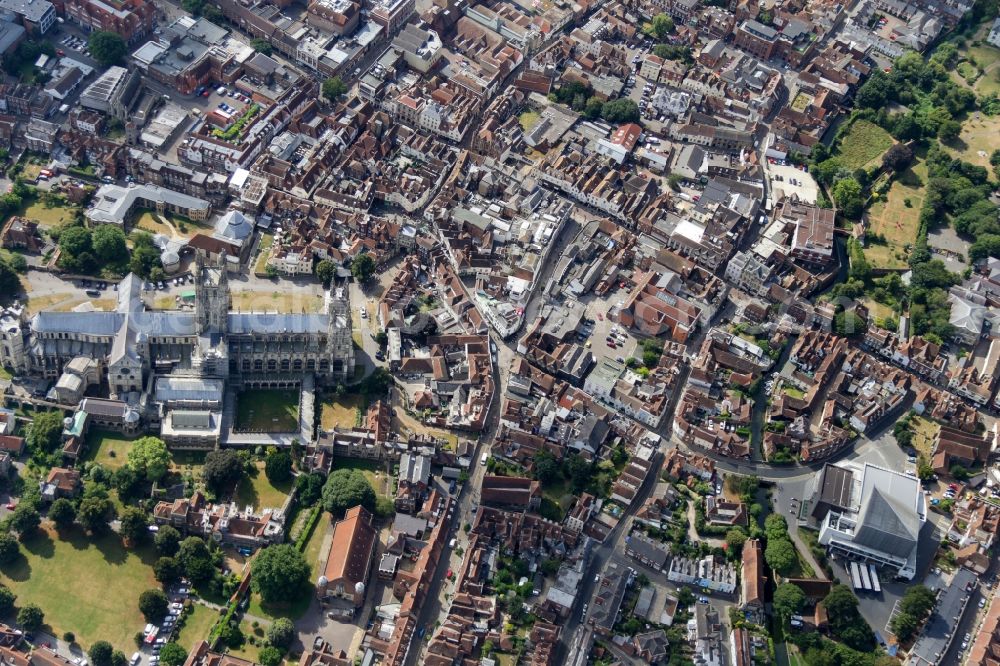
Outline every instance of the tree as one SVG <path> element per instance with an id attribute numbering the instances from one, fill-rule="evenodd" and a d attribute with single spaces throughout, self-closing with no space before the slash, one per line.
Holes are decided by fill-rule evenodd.
<path id="1" fill-rule="evenodd" d="M 21 629 L 25 631 L 32 632 L 38 630 L 44 624 L 44 613 L 40 607 L 34 604 L 27 604 L 20 609 L 17 615 L 17 622 Z"/>
<path id="2" fill-rule="evenodd" d="M 136 507 L 126 507 L 121 513 L 119 532 L 126 541 L 134 545 L 139 543 L 148 535 L 149 521 L 147 515 L 140 509 Z"/>
<path id="3" fill-rule="evenodd" d="M 244 463 L 235 450 L 231 449 L 212 450 L 206 455 L 202 475 L 206 486 L 217 495 L 233 486 L 244 475 Z"/>
<path id="4" fill-rule="evenodd" d="M 374 341 L 381 347 L 385 347 L 388 343 L 388 336 L 386 330 L 381 330 L 375 334 Z"/>
<path id="5" fill-rule="evenodd" d="M 60 528 L 66 528 L 73 524 L 76 518 L 76 509 L 72 502 L 65 498 L 59 498 L 53 502 L 48 511 L 48 518 L 54 522 Z"/>
<path id="6" fill-rule="evenodd" d="M 161 621 L 166 615 L 169 608 L 169 600 L 164 592 L 159 589 L 152 588 L 142 592 L 139 598 L 139 608 L 142 613 L 148 622 L 157 623 Z"/>
<path id="7" fill-rule="evenodd" d="M 266 646 L 259 651 L 259 656 L 258 661 L 263 666 L 278 666 L 281 662 L 283 657 L 281 651 L 273 646 Z"/>
<path id="8" fill-rule="evenodd" d="M 938 138 L 943 142 L 948 143 L 956 140 L 960 136 L 962 125 L 958 122 L 954 120 L 945 120 L 939 124 L 937 134 Z"/>
<path id="9" fill-rule="evenodd" d="M 842 311 L 835 314 L 834 323 L 834 331 L 839 335 L 846 337 L 855 337 L 861 335 L 864 331 L 864 323 L 856 313 L 852 311 Z"/>
<path id="10" fill-rule="evenodd" d="M 346 85 L 339 76 L 325 79 L 322 85 L 322 96 L 332 102 L 346 93 L 348 89 Z"/>
<path id="11" fill-rule="evenodd" d="M 832 587 L 830 591 L 823 601 L 824 606 L 827 610 L 828 615 L 832 621 L 836 618 L 850 618 L 857 614 L 858 600 L 856 596 L 851 592 L 849 588 L 841 584 L 837 584 Z"/>
<path id="12" fill-rule="evenodd" d="M 900 172 L 906 169 L 911 163 L 914 157 L 913 152 L 906 144 L 898 143 L 890 147 L 882 157 L 882 162 L 883 166 L 896 172 Z"/>
<path id="13" fill-rule="evenodd" d="M 182 0 L 181 5 L 182 8 L 189 13 L 195 16 L 201 15 L 204 7 L 204 0 Z"/>
<path id="14" fill-rule="evenodd" d="M 21 501 L 14 510 L 11 519 L 11 527 L 23 537 L 32 534 L 39 526 L 41 522 L 41 517 L 39 513 L 32 503 Z"/>
<path id="15" fill-rule="evenodd" d="M 9 534 L 4 533 L 0 535 L 0 564 L 7 564 L 11 562 L 19 556 L 19 546 L 18 541 Z"/>
<path id="16" fill-rule="evenodd" d="M 164 585 L 168 585 L 173 583 L 180 579 L 183 573 L 182 567 L 176 558 L 167 556 L 159 558 L 154 565 L 154 575 L 157 581 Z"/>
<path id="17" fill-rule="evenodd" d="M 341 469 L 331 472 L 324 486 L 322 493 L 323 507 L 337 518 L 341 518 L 348 509 L 360 505 L 370 510 L 374 509 L 376 498 L 374 490 L 366 477 L 358 470 Z"/>
<path id="18" fill-rule="evenodd" d="M 602 108 L 602 117 L 607 121 L 613 123 L 625 123 L 636 122 L 640 119 L 639 109 L 636 103 L 630 99 L 625 98 L 605 102 Z"/>
<path id="19" fill-rule="evenodd" d="M 791 571 L 797 562 L 797 557 L 794 546 L 786 537 L 779 539 L 768 539 L 767 545 L 764 552 L 766 562 L 771 568 L 779 573 L 786 574 Z"/>
<path id="20" fill-rule="evenodd" d="M 279 648 L 286 648 L 291 645 L 296 633 L 292 621 L 286 618 L 279 618 L 267 629 L 267 639 L 270 644 Z"/>
<path id="21" fill-rule="evenodd" d="M 305 506 L 311 506 L 319 500 L 322 494 L 325 477 L 318 473 L 300 474 L 295 481 L 299 501 Z"/>
<path id="22" fill-rule="evenodd" d="M 656 39 L 660 41 L 664 40 L 673 32 L 675 27 L 673 19 L 668 15 L 661 13 L 653 17 L 650 28 L 650 34 Z"/>
<path id="23" fill-rule="evenodd" d="M 256 51 L 265 55 L 271 55 L 273 52 L 273 48 L 271 44 L 268 40 L 261 38 L 256 38 L 251 40 L 250 45 Z"/>
<path id="24" fill-rule="evenodd" d="M 98 640 L 93 643 L 88 651 L 88 655 L 94 666 L 111 666 L 113 651 L 113 647 L 109 642 L 102 640 Z"/>
<path id="25" fill-rule="evenodd" d="M 890 628 L 900 641 L 906 641 L 914 635 L 919 625 L 919 620 L 911 614 L 903 612 L 898 612 L 892 618 L 890 622 Z"/>
<path id="26" fill-rule="evenodd" d="M 324 286 L 328 286 L 331 282 L 336 272 L 336 265 L 331 261 L 324 259 L 317 263 L 314 271 L 317 278 L 321 281 Z"/>
<path id="27" fill-rule="evenodd" d="M 835 202 L 843 215 L 852 219 L 857 219 L 861 214 L 863 207 L 863 202 L 861 196 L 862 189 L 860 183 L 853 177 L 839 179 L 833 186 L 832 193 Z"/>
<path id="28" fill-rule="evenodd" d="M 791 616 L 799 613 L 803 607 L 806 601 L 805 593 L 797 586 L 789 583 L 781 583 L 775 590 L 773 597 L 773 607 L 786 623 Z"/>
<path id="29" fill-rule="evenodd" d="M 735 553 L 740 553 L 748 537 L 744 530 L 737 528 L 733 528 L 728 530 L 725 537 L 727 546 L 730 552 Z"/>
<path id="30" fill-rule="evenodd" d="M 19 263 L 23 263 L 26 270 L 26 261 L 22 255 L 14 255 L 10 264 L 0 260 L 0 290 L 6 294 L 13 294 L 18 293 L 21 289 L 20 281 L 17 275 L 17 271 L 13 265 L 14 259 L 20 259 Z"/>
<path id="31" fill-rule="evenodd" d="M 63 418 L 60 411 L 46 411 L 36 415 L 28 431 L 26 438 L 26 444 L 33 451 L 44 453 L 51 453 L 60 445 L 63 426 Z"/>
<path id="32" fill-rule="evenodd" d="M 95 256 L 101 261 L 108 265 L 115 266 L 123 265 L 130 259 L 126 242 L 126 237 L 122 229 L 114 225 L 107 224 L 99 226 L 92 231 L 92 245 Z"/>
<path id="33" fill-rule="evenodd" d="M 178 550 L 177 558 L 188 577 L 195 581 L 203 582 L 213 577 L 215 570 L 211 554 L 204 540 L 195 536 L 191 536 L 182 541 Z"/>
<path id="34" fill-rule="evenodd" d="M 533 468 L 535 476 L 544 487 L 557 480 L 561 475 L 560 465 L 548 451 L 542 451 L 536 457 Z"/>
<path id="35" fill-rule="evenodd" d="M 171 641 L 163 645 L 160 651 L 160 663 L 164 666 L 180 666 L 186 662 L 187 658 L 187 653 L 185 649 L 175 642 Z"/>
<path id="36" fill-rule="evenodd" d="M 353 260 L 351 266 L 351 272 L 353 276 L 358 282 L 363 283 L 369 280 L 374 273 L 375 269 L 375 263 L 373 258 L 367 253 L 363 253 L 356 256 Z"/>
<path id="37" fill-rule="evenodd" d="M 930 589 L 923 585 L 917 585 L 908 588 L 900 603 L 900 610 L 913 616 L 918 619 L 923 619 L 932 609 L 936 599 L 936 596 Z"/>
<path id="38" fill-rule="evenodd" d="M 164 525 L 159 528 L 154 539 L 155 546 L 162 555 L 172 556 L 177 553 L 181 539 L 180 533 L 173 527 L 169 525 Z"/>
<path id="39" fill-rule="evenodd" d="M 128 466 L 151 482 L 157 481 L 165 475 L 169 467 L 170 461 L 170 454 L 163 440 L 152 436 L 147 436 L 136 440 L 128 453 Z"/>
<path id="40" fill-rule="evenodd" d="M 114 505 L 109 499 L 98 497 L 88 497 L 81 501 L 77 514 L 77 519 L 84 528 L 92 533 L 99 533 L 105 531 L 108 527 L 108 523 L 113 519 L 116 512 Z"/>
<path id="41" fill-rule="evenodd" d="M 129 662 L 122 650 L 115 650 L 112 655 L 111 666 L 128 666 Z"/>
<path id="42" fill-rule="evenodd" d="M 252 562 L 252 583 L 255 590 L 259 592 L 263 600 L 268 603 L 291 601 L 301 596 L 303 587 L 308 584 L 311 570 L 302 553 L 290 544 L 279 544 L 264 548 Z"/>
<path id="43" fill-rule="evenodd" d="M 120 63 L 128 52 L 126 43 L 121 36 L 113 32 L 100 30 L 91 33 L 88 40 L 89 49 L 93 58 L 106 67 Z"/>
<path id="44" fill-rule="evenodd" d="M 5 616 L 13 610 L 17 596 L 7 587 L 0 587 L 0 614 Z"/>
<path id="45" fill-rule="evenodd" d="M 265 473 L 268 480 L 273 484 L 279 484 L 288 481 L 292 476 L 292 461 L 291 457 L 287 451 L 279 450 L 268 454 L 265 460 Z"/>

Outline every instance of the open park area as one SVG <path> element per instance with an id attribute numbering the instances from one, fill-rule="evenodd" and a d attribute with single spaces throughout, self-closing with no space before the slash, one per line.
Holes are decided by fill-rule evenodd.
<path id="1" fill-rule="evenodd" d="M 857 169 L 866 167 L 873 164 L 877 164 L 882 155 L 894 142 L 890 134 L 879 126 L 867 120 L 856 120 L 840 139 L 837 147 L 836 156 L 842 166 L 852 171 Z"/>
<path id="2" fill-rule="evenodd" d="M 22 556 L 0 570 L 0 581 L 16 594 L 18 608 L 30 603 L 36 604 L 44 611 L 46 623 L 57 636 L 72 631 L 80 643 L 86 646 L 103 639 L 129 654 L 134 649 L 133 636 L 146 623 L 138 607 L 138 597 L 144 590 L 160 586 L 154 579 L 152 565 L 157 557 L 151 546 L 129 551 L 124 548 L 120 536 L 112 532 L 106 535 L 90 536 L 76 526 L 57 532 L 49 523 L 22 542 Z"/>

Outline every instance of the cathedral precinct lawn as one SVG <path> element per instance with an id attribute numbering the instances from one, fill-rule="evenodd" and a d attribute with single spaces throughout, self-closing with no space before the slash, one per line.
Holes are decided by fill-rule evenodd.
<path id="1" fill-rule="evenodd" d="M 236 430 L 245 430 L 269 432 L 289 432 L 298 431 L 298 413 L 299 395 L 297 391 L 285 390 L 252 390 L 241 392 L 237 397 Z"/>
<path id="2" fill-rule="evenodd" d="M 276 485 L 272 484 L 265 474 L 263 462 L 255 464 L 259 472 L 253 478 L 245 477 L 239 482 L 234 498 L 240 508 L 251 505 L 258 510 L 265 508 L 281 508 L 292 488 L 293 484 L 292 480 Z"/>
<path id="3" fill-rule="evenodd" d="M 319 403 L 320 425 L 323 430 L 331 430 L 335 428 L 350 429 L 358 425 L 360 409 L 361 413 L 360 419 L 363 419 L 367 401 L 365 397 L 359 394 L 346 394 L 342 396 L 328 395 L 321 397 Z"/>
<path id="4" fill-rule="evenodd" d="M 134 550 L 125 550 L 117 533 L 94 537 L 77 527 L 58 532 L 47 522 L 36 534 L 22 542 L 21 557 L 0 571 L 0 582 L 17 594 L 16 607 L 31 603 L 39 605 L 45 613 L 45 622 L 57 636 L 72 631 L 81 645 L 88 646 L 101 638 L 129 654 L 134 650 L 133 635 L 144 627 L 145 621 L 138 607 L 138 596 L 145 590 L 159 586 L 153 575 L 152 565 L 157 557 L 151 545 Z"/>
<path id="5" fill-rule="evenodd" d="M 184 625 L 178 633 L 176 641 L 179 645 L 189 652 L 198 642 L 207 638 L 210 630 L 219 617 L 219 612 L 200 603 L 194 603 L 192 612 L 186 619 Z"/>
<path id="6" fill-rule="evenodd" d="M 121 434 L 112 431 L 99 429 L 91 429 L 86 436 L 86 450 L 84 454 L 84 460 L 90 462 L 96 462 L 106 469 L 114 470 L 126 465 L 128 453 L 131 449 L 133 440 L 123 438 Z"/>

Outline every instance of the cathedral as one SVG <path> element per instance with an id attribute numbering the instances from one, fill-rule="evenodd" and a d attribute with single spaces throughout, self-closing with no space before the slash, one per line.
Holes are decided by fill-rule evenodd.
<path id="1" fill-rule="evenodd" d="M 193 310 L 148 310 L 142 298 L 142 281 L 131 273 L 118 284 L 116 308 L 112 311 L 76 312 L 40 312 L 29 318 L 20 309 L 7 309 L 0 318 L 2 334 L 2 363 L 19 374 L 58 380 L 49 397 L 68 404 L 78 400 L 92 383 L 100 385 L 100 394 L 138 406 L 153 392 L 157 379 L 201 379 L 239 389 L 299 387 L 306 376 L 311 376 L 317 384 L 331 385 L 352 379 L 354 371 L 351 312 L 347 288 L 333 287 L 327 294 L 322 313 L 276 313 L 232 311 L 225 258 L 214 264 L 198 253 L 194 261 L 195 297 Z"/>

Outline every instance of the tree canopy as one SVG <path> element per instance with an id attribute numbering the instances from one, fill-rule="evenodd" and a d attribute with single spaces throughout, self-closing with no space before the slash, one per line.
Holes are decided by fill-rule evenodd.
<path id="1" fill-rule="evenodd" d="M 93 643 L 88 651 L 88 655 L 94 666 L 111 666 L 112 662 L 113 648 L 109 642 L 102 640 L 98 640 Z"/>
<path id="2" fill-rule="evenodd" d="M 147 436 L 136 440 L 128 453 L 128 466 L 143 476 L 149 481 L 157 481 L 165 475 L 170 465 L 170 454 L 164 442 L 159 437 Z"/>
<path id="3" fill-rule="evenodd" d="M 301 596 L 303 587 L 308 584 L 311 570 L 302 553 L 291 544 L 277 544 L 263 549 L 254 559 L 252 565 L 252 584 L 264 601 L 269 603 L 291 601 Z"/>
<path id="4" fill-rule="evenodd" d="M 244 464 L 238 453 L 232 449 L 211 450 L 206 456 L 202 472 L 203 479 L 207 487 L 212 491 L 217 494 L 232 487 L 244 475 Z"/>
<path id="5" fill-rule="evenodd" d="M 776 587 L 773 597 L 773 606 L 775 610 L 782 618 L 786 623 L 791 616 L 800 613 L 806 602 L 806 597 L 803 591 L 797 586 L 790 583 L 781 583 Z"/>
<path id="6" fill-rule="evenodd" d="M 48 514 L 48 518 L 54 522 L 59 527 L 64 528 L 74 524 L 76 517 L 76 509 L 72 502 L 65 498 L 59 498 L 53 502 L 49 508 Z"/>
<path id="7" fill-rule="evenodd" d="M 166 616 L 169 606 L 169 600 L 166 595 L 162 590 L 153 588 L 142 592 L 139 599 L 139 609 L 148 622 L 158 623 Z"/>
<path id="8" fill-rule="evenodd" d="M 160 663 L 164 666 L 180 666 L 186 662 L 187 658 L 187 653 L 185 649 L 175 642 L 171 641 L 163 645 L 160 652 Z"/>
<path id="9" fill-rule="evenodd" d="M 371 511 L 375 509 L 376 497 L 374 490 L 368 480 L 361 471 L 350 469 L 340 469 L 331 472 L 323 488 L 322 497 L 324 508 L 337 518 L 342 517 L 348 509 L 360 505 Z"/>
<path id="10" fill-rule="evenodd" d="M 340 77 L 332 77 L 324 80 L 322 87 L 322 96 L 330 101 L 334 101 L 338 98 L 346 93 L 348 89 L 346 85 Z"/>
<path id="11" fill-rule="evenodd" d="M 99 30 L 91 33 L 88 39 L 88 44 L 92 57 L 102 65 L 106 67 L 118 64 L 123 60 L 128 51 L 127 44 L 121 36 L 114 32 Z"/>
<path id="12" fill-rule="evenodd" d="M 292 478 L 292 459 L 289 453 L 283 450 L 275 450 L 268 454 L 265 460 L 265 474 L 269 481 L 273 484 L 283 483 Z"/>
<path id="13" fill-rule="evenodd" d="M 177 557 L 186 575 L 194 581 L 205 581 L 210 579 L 215 572 L 215 568 L 211 552 L 204 540 L 196 536 L 189 536 L 182 541 L 178 550 Z"/>
<path id="14" fill-rule="evenodd" d="M 130 506 L 124 508 L 121 514 L 119 532 L 123 538 L 132 544 L 138 544 L 148 535 L 149 521 L 145 513 L 139 508 Z"/>
<path id="15" fill-rule="evenodd" d="M 27 604 L 22 606 L 17 615 L 17 622 L 23 630 L 31 632 L 39 630 L 44 623 L 44 613 L 38 605 L 34 604 Z"/>
<path id="16" fill-rule="evenodd" d="M 354 278 L 359 282 L 367 282 L 375 272 L 375 260 L 367 253 L 358 254 L 352 261 L 351 266 L 351 272 Z"/>
<path id="17" fill-rule="evenodd" d="M 31 450 L 47 453 L 54 451 L 61 443 L 63 424 L 63 418 L 60 411 L 47 411 L 36 414 L 26 436 L 26 444 Z"/>

